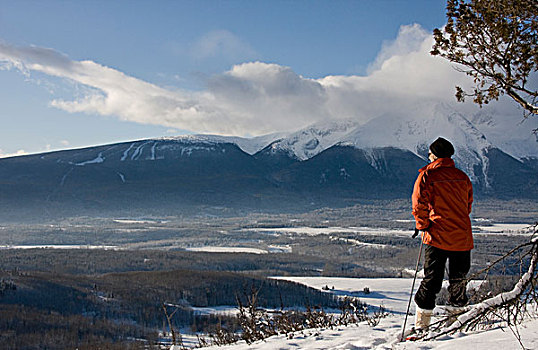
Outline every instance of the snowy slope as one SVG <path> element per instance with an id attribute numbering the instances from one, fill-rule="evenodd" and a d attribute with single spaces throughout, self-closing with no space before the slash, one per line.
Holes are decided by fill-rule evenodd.
<path id="1" fill-rule="evenodd" d="M 538 158 L 538 134 L 534 134 L 530 131 L 538 129 L 538 118 L 531 117 L 524 119 L 522 115 L 517 115 L 503 118 L 498 116 L 502 114 L 494 109 L 483 109 L 471 117 L 470 121 L 485 134 L 490 142 L 500 149 L 514 157 L 519 159 L 529 157 Z"/>
<path id="2" fill-rule="evenodd" d="M 489 160 L 486 156 L 486 150 L 493 146 L 484 135 L 467 119 L 461 114 L 444 104 L 424 104 L 416 106 L 414 113 L 407 115 L 397 114 L 399 115 L 386 114 L 374 119 L 358 128 L 343 141 L 346 144 L 350 144 L 357 148 L 364 149 L 370 149 L 378 147 L 393 147 L 408 150 L 425 159 L 429 145 L 439 136 L 444 137 L 452 142 L 456 150 L 454 158 L 459 167 L 472 177 L 470 179 L 474 181 L 474 170 L 476 166 L 486 172 Z"/>
<path id="3" fill-rule="evenodd" d="M 259 151 L 276 140 L 286 137 L 289 133 L 281 132 L 283 133 L 275 133 L 251 138 L 230 136 L 210 135 L 195 135 L 186 137 L 192 140 L 197 140 L 197 139 L 209 141 L 213 142 L 234 143 L 238 146 L 245 152 L 249 154 L 253 154 Z M 182 140 L 186 138 L 185 136 L 178 136 L 173 139 Z"/>
<path id="4" fill-rule="evenodd" d="M 348 120 L 346 121 L 333 121 L 316 124 L 296 132 L 290 134 L 274 142 L 271 146 L 274 149 L 283 150 L 301 160 L 305 160 L 311 158 L 332 146 L 339 143 L 352 131 L 358 126 L 357 122 Z"/>
<path id="5" fill-rule="evenodd" d="M 435 341 L 425 341 L 398 343 L 397 339 L 400 334 L 403 320 L 401 317 L 391 317 L 381 320 L 379 325 L 373 328 L 364 323 L 357 325 L 332 329 L 299 333 L 292 339 L 288 339 L 284 336 L 276 336 L 248 345 L 244 343 L 231 346 L 219 347 L 215 346 L 204 349 L 255 350 L 297 349 L 312 350 L 321 350 L 338 349 L 342 350 L 395 349 L 422 350 L 429 349 L 450 350 L 448 349 L 469 350 L 513 349 L 521 349 L 518 342 L 510 330 L 506 328 L 498 328 L 487 331 L 449 336 Z M 522 343 L 529 349 L 538 349 L 538 320 L 530 320 L 519 327 L 521 334 Z"/>
<path id="6" fill-rule="evenodd" d="M 353 144 L 356 148 L 394 147 L 409 150 L 420 156 L 424 156 L 424 151 L 437 136 L 442 136 L 448 139 L 455 145 L 457 150 L 481 150 L 491 145 L 483 134 L 477 129 L 462 115 L 444 104 L 425 104 L 416 106 L 414 113 L 409 115 L 395 114 L 386 114 L 376 118 L 358 128 L 343 141 Z"/>
<path id="7" fill-rule="evenodd" d="M 488 187 L 489 158 L 487 153 L 491 149 L 497 149 L 517 159 L 528 158 L 538 159 L 538 141 L 531 131 L 538 127 L 536 120 L 529 120 L 520 124 L 521 116 L 505 116 L 494 110 L 484 109 L 473 115 L 466 116 L 450 105 L 443 103 L 427 101 L 416 105 L 414 109 L 404 114 L 383 114 L 362 125 L 353 120 L 331 121 L 316 124 L 281 138 L 271 144 L 272 149 L 280 151 L 301 160 L 307 160 L 335 145 L 344 145 L 366 150 L 371 164 L 375 167 L 380 162 L 378 152 L 372 152 L 375 148 L 392 147 L 409 151 L 426 160 L 428 147 L 438 136 L 446 137 L 455 145 L 456 151 L 455 158 L 457 166 L 469 174 L 473 182 L 481 181 Z M 242 140 L 239 146 L 249 154 L 272 137 L 256 138 L 257 143 L 250 142 L 248 151 L 245 147 L 250 141 Z"/>
<path id="8" fill-rule="evenodd" d="M 408 150 L 424 158 L 428 145 L 439 136 L 443 136 L 453 142 L 457 149 L 457 156 L 463 161 L 477 162 L 483 161 L 482 150 L 488 147 L 495 147 L 518 159 L 526 157 L 538 157 L 538 147 L 537 136 L 531 132 L 538 127 L 538 121 L 533 119 L 523 120 L 521 116 L 515 115 L 507 116 L 493 109 L 483 109 L 471 115 L 466 115 L 446 103 L 430 102 L 423 102 L 406 114 L 386 114 L 378 116 L 363 124 L 353 120 L 328 121 L 312 125 L 296 132 L 275 134 L 254 138 L 213 137 L 216 139 L 236 143 L 247 153 L 253 154 L 273 142 L 272 147 L 288 151 L 299 159 L 306 160 L 337 144 L 351 145 L 360 149 L 367 149 L 385 147 L 392 147 Z"/>
<path id="9" fill-rule="evenodd" d="M 459 349 L 480 350 L 503 349 L 516 349 L 521 348 L 518 341 L 508 328 L 495 326 L 491 329 L 482 331 L 459 333 L 432 341 L 423 341 L 398 343 L 404 319 L 404 314 L 396 313 L 384 319 L 376 327 L 370 327 L 366 323 L 333 329 L 315 330 L 310 330 L 299 332 L 290 340 L 285 336 L 276 336 L 249 345 L 242 343 L 224 348 L 232 350 L 240 350 L 255 349 L 262 350 L 285 349 L 343 349 L 350 350 L 383 349 Z M 407 298 L 411 284 L 410 279 L 372 279 L 330 278 L 319 277 L 315 278 L 291 278 L 319 289 L 323 286 L 334 286 L 337 291 L 351 294 L 368 286 L 374 294 L 368 302 L 376 301 L 378 295 L 377 303 L 390 303 L 396 311 L 405 310 L 407 306 Z M 529 319 L 519 327 L 522 343 L 529 349 L 538 349 L 538 319 Z M 412 315 L 408 320 L 408 324 L 412 324 L 413 320 Z M 207 349 L 223 349 L 223 347 L 211 347 Z"/>

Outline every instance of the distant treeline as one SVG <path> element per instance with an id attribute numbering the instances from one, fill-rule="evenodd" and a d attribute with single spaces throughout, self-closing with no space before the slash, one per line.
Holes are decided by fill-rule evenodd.
<path id="1" fill-rule="evenodd" d="M 55 249 L 0 249 L 0 269 L 8 270 L 54 272 L 62 274 L 98 274 L 120 272 L 178 270 L 183 269 L 209 271 L 229 271 L 244 272 L 268 275 L 283 274 L 318 275 L 327 260 L 319 257 L 283 253 L 267 254 L 221 253 L 190 252 L 186 251 L 140 250 L 95 250 L 75 249 L 71 250 Z"/>

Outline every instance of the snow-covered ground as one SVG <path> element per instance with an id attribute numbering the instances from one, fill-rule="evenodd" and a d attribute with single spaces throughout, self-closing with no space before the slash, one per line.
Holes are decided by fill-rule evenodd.
<path id="1" fill-rule="evenodd" d="M 305 226 L 301 227 L 289 227 L 267 228 L 254 228 L 244 229 L 241 231 L 255 232 L 276 235 L 306 235 L 310 236 L 327 235 L 342 233 L 346 233 L 366 235 L 384 235 L 408 237 L 410 235 L 409 230 L 371 227 L 310 227 Z M 521 223 L 509 224 L 493 223 L 488 225 L 477 225 L 473 226 L 473 233 L 478 234 L 506 234 L 510 235 L 521 234 L 528 234 L 533 231 L 528 224 Z M 409 221 L 414 223 L 413 219 Z M 398 220 L 403 221 L 407 222 L 407 220 Z"/>
<path id="2" fill-rule="evenodd" d="M 473 226 L 473 233 L 475 234 L 479 233 L 488 234 L 504 233 L 505 234 L 529 234 L 533 232 L 533 228 L 528 224 L 510 224 L 502 223 L 504 224 L 494 223 L 495 224 L 481 226 L 479 225 Z"/>
<path id="3" fill-rule="evenodd" d="M 146 220 L 139 219 L 141 220 L 133 219 L 114 219 L 113 222 L 121 224 L 164 224 L 169 222 L 166 220 L 152 220 L 144 219 Z"/>
<path id="4" fill-rule="evenodd" d="M 282 335 L 269 338 L 264 341 L 259 341 L 250 345 L 243 343 L 231 346 L 221 347 L 214 346 L 206 349 L 254 350 L 280 350 L 297 349 L 322 350 L 336 349 L 343 350 L 392 349 L 407 349 L 411 350 L 439 349 L 447 350 L 451 349 L 466 350 L 521 349 L 520 344 L 508 328 L 498 328 L 486 331 L 452 335 L 433 341 L 422 341 L 401 343 L 397 341 L 401 333 L 401 328 L 403 320 L 402 316 L 392 316 L 382 320 L 378 326 L 371 327 L 364 323 L 350 326 L 323 330 L 311 330 L 296 334 L 291 340 Z M 519 328 L 522 342 L 527 349 L 538 349 L 538 320 L 534 319 L 524 323 Z"/>
<path id="5" fill-rule="evenodd" d="M 117 250 L 121 249 L 120 247 L 111 245 L 0 245 L 0 249 L 94 249 L 113 250 Z"/>
<path id="6" fill-rule="evenodd" d="M 194 307 L 192 308 L 195 314 L 198 315 L 234 315 L 238 314 L 239 311 L 237 307 L 233 306 L 215 306 L 211 307 Z"/>
<path id="7" fill-rule="evenodd" d="M 283 335 L 271 337 L 263 341 L 259 341 L 250 345 L 243 342 L 231 346 L 219 347 L 211 347 L 207 349 L 225 349 L 236 350 L 257 349 L 261 350 L 288 349 L 330 349 L 355 350 L 378 349 L 455 349 L 462 350 L 521 349 L 520 344 L 509 328 L 497 326 L 487 330 L 453 334 L 433 341 L 398 342 L 401 332 L 412 283 L 412 279 L 371 279 L 349 278 L 305 277 L 277 277 L 294 281 L 320 289 L 327 286 L 339 295 L 352 295 L 359 296 L 361 300 L 374 305 L 382 305 L 395 312 L 381 320 L 377 326 L 371 327 L 365 323 L 332 329 L 308 330 L 296 333 L 291 340 Z M 526 320 L 523 324 L 518 327 L 522 342 L 527 349 L 538 349 L 538 318 Z M 408 317 L 408 327 L 413 324 L 413 316 Z M 363 294 L 364 287 L 370 288 L 370 294 Z"/>
<path id="8" fill-rule="evenodd" d="M 313 236 L 324 235 L 328 235 L 338 233 L 374 234 L 375 235 L 386 234 L 406 236 L 409 236 L 409 230 L 399 230 L 378 228 L 362 227 L 326 227 L 322 228 L 314 227 L 281 227 L 277 228 L 263 228 L 243 229 L 243 231 L 256 232 L 276 235 L 283 234 L 296 234 Z"/>
<path id="9" fill-rule="evenodd" d="M 373 306 L 382 306 L 391 311 L 398 313 L 405 313 L 413 280 L 409 278 L 352 278 L 330 277 L 274 277 L 279 279 L 283 279 L 299 283 L 321 290 L 325 287 L 328 287 L 331 293 L 342 296 L 352 296 L 360 298 L 361 301 Z M 415 291 L 418 287 L 420 280 L 416 280 Z M 364 288 L 368 288 L 371 293 L 364 293 Z"/>
<path id="10" fill-rule="evenodd" d="M 214 246 L 202 246 L 200 247 L 189 247 L 184 249 L 188 251 L 203 252 L 226 253 L 243 253 L 262 254 L 266 254 L 269 252 L 266 250 L 254 248 L 242 247 L 236 247 Z"/>

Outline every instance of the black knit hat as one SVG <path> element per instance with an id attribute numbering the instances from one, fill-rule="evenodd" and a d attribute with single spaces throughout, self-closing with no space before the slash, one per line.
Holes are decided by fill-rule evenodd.
<path id="1" fill-rule="evenodd" d="M 439 158 L 447 158 L 451 157 L 454 153 L 454 148 L 452 144 L 447 140 L 441 137 L 438 137 L 430 146 L 430 150 L 433 154 Z"/>

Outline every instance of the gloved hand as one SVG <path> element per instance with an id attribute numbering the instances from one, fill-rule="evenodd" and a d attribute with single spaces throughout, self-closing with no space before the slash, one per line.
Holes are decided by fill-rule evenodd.
<path id="1" fill-rule="evenodd" d="M 420 231 L 428 231 L 428 230 L 432 225 L 432 221 L 429 221 L 429 226 L 424 229 L 420 230 L 416 228 L 415 227 L 414 234 L 412 235 L 412 239 L 413 238 L 417 237 Z"/>

